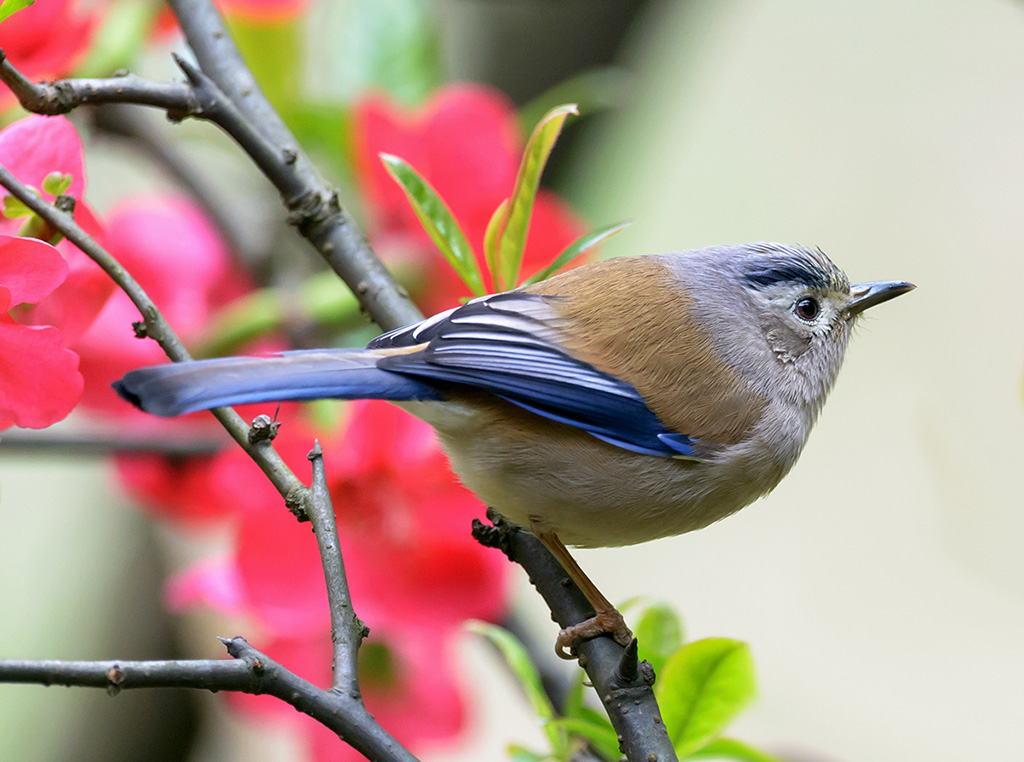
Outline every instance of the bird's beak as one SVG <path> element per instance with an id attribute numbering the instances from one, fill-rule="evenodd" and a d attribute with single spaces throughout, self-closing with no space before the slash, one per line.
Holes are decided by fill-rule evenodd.
<path id="1" fill-rule="evenodd" d="M 852 299 L 847 308 L 847 313 L 851 316 L 858 314 L 866 309 L 908 292 L 916 288 L 914 284 L 902 281 L 880 281 L 876 282 L 869 282 L 852 285 L 850 291 Z"/>

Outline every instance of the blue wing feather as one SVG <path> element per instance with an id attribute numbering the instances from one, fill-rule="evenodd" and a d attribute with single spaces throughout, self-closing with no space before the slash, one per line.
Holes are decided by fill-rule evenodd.
<path id="1" fill-rule="evenodd" d="M 630 451 L 657 456 L 695 458 L 692 439 L 665 427 L 632 385 L 568 354 L 558 343 L 558 317 L 548 303 L 553 297 L 515 291 L 476 299 L 424 322 L 382 335 L 368 345 L 371 350 L 428 344 L 419 352 L 386 356 L 377 363 L 380 369 L 420 379 L 467 385 L 486 390 L 537 415 L 585 430 L 597 438 Z"/>

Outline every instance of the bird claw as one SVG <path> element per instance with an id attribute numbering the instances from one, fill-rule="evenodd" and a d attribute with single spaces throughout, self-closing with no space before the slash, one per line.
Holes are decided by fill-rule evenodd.
<path id="1" fill-rule="evenodd" d="M 616 642 L 625 647 L 631 642 L 633 636 L 620 613 L 615 609 L 598 611 L 594 617 L 561 630 L 556 640 L 555 647 L 556 654 L 562 659 L 571 660 L 577 658 L 576 644 L 581 640 L 589 639 L 603 635 L 611 635 Z"/>

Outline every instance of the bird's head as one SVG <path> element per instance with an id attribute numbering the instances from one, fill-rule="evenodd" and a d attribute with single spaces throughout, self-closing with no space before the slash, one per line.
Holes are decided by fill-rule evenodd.
<path id="1" fill-rule="evenodd" d="M 879 281 L 851 285 L 846 275 L 822 251 L 774 243 L 756 243 L 706 249 L 680 260 L 695 308 L 723 359 L 765 396 L 787 398 L 807 405 L 815 415 L 838 373 L 853 324 L 866 309 L 914 289 L 914 285 L 903 281 Z"/>

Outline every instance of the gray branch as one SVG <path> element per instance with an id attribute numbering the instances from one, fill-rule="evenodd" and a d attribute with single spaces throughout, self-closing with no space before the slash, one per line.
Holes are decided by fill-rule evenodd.
<path id="1" fill-rule="evenodd" d="M 222 640 L 233 660 L 125 661 L 0 660 L 0 683 L 22 683 L 104 688 L 113 696 L 123 690 L 146 688 L 187 688 L 214 691 L 231 691 L 274 696 L 323 724 L 367 758 L 376 762 L 416 762 L 416 758 L 387 734 L 367 711 L 359 696 L 320 688 L 299 677 L 251 646 L 241 637 Z"/>
<path id="2" fill-rule="evenodd" d="M 308 456 L 313 467 L 312 495 L 309 508 L 309 517 L 316 536 L 326 581 L 331 620 L 331 633 L 333 648 L 334 690 L 356 697 L 360 695 L 357 670 L 358 666 L 358 649 L 368 630 L 355 614 L 350 595 L 340 548 L 335 515 L 327 485 L 321 445 L 317 442 Z"/>
<path id="3" fill-rule="evenodd" d="M 67 113 L 79 106 L 87 104 L 126 103 L 150 106 L 166 110 L 173 119 L 178 120 L 199 114 L 199 105 L 194 99 L 190 87 L 184 83 L 155 83 L 130 74 L 106 79 L 76 79 L 62 80 L 51 83 L 33 83 L 11 64 L 4 52 L 0 49 L 0 78 L 15 95 L 26 110 L 43 115 L 57 115 Z"/>
<path id="4" fill-rule="evenodd" d="M 158 343 L 170 359 L 179 362 L 191 359 L 184 345 L 146 293 L 125 268 L 78 225 L 71 214 L 60 210 L 43 199 L 13 176 L 5 167 L 0 166 L 0 184 L 41 218 L 58 230 L 101 267 L 130 298 L 143 316 L 143 323 L 136 328 L 140 336 L 148 336 Z M 240 446 L 244 449 L 263 471 L 291 507 L 303 507 L 308 497 L 308 489 L 292 472 L 267 441 L 249 442 L 249 425 L 232 409 L 224 407 L 213 410 L 213 414 Z"/>

